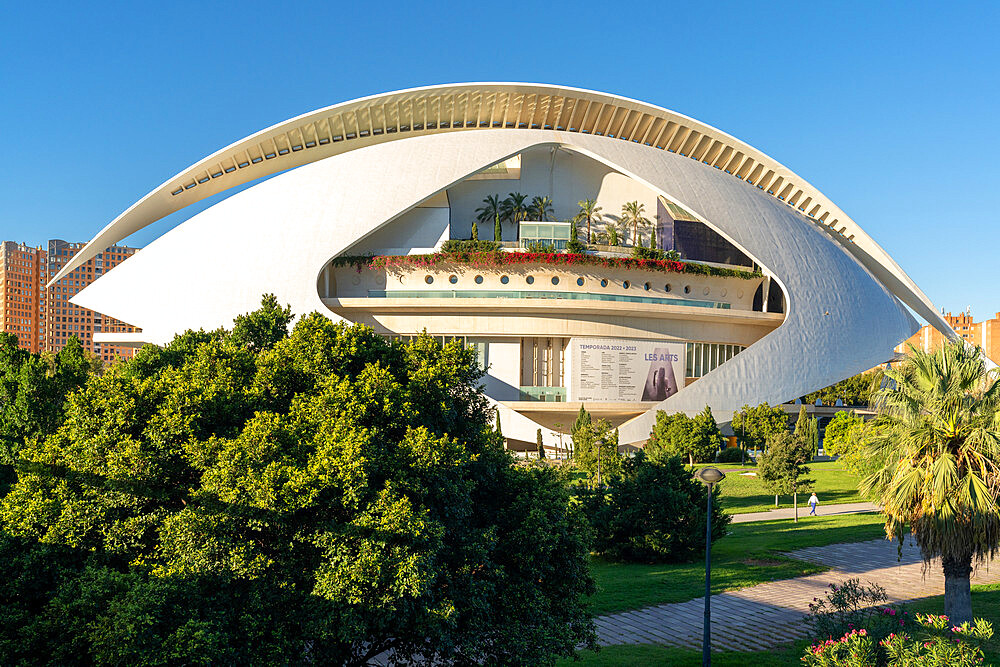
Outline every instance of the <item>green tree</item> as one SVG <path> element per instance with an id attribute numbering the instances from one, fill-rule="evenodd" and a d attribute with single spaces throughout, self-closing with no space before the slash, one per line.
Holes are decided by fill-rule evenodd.
<path id="1" fill-rule="evenodd" d="M 483 206 L 475 210 L 477 222 L 486 224 L 493 223 L 494 227 L 494 241 L 498 242 L 502 242 L 502 233 L 501 222 L 503 215 L 502 204 L 498 194 L 494 194 L 486 197 L 483 201 Z"/>
<path id="2" fill-rule="evenodd" d="M 18 480 L 0 506 L 3 530 L 26 561 L 17 578 L 0 584 L 0 608 L 7 622 L 0 624 L 0 663 L 231 664 L 364 664 L 388 650 L 401 662 L 519 664 L 547 664 L 596 639 L 582 599 L 594 590 L 587 569 L 587 529 L 554 470 L 516 467 L 492 427 L 493 412 L 477 387 L 482 374 L 470 349 L 421 336 L 406 345 L 313 312 L 272 345 L 247 345 L 234 331 L 186 332 L 164 348 L 148 346 L 71 395 L 62 425 L 51 435 L 28 442 L 21 452 Z M 51 557 L 49 570 L 32 564 Z M 255 312 L 247 323 L 268 319 Z"/>
<path id="3" fill-rule="evenodd" d="M 878 371 L 868 371 L 845 379 L 832 385 L 802 397 L 803 403 L 814 404 L 818 399 L 824 405 L 834 406 L 839 398 L 844 405 L 857 406 L 869 406 L 872 387 L 878 388 L 883 376 L 883 371 Z"/>
<path id="4" fill-rule="evenodd" d="M 574 222 L 585 222 L 587 226 L 587 230 L 586 239 L 592 239 L 592 226 L 600 223 L 602 219 L 602 207 L 598 206 L 595 199 L 587 199 L 577 202 L 580 209 L 575 218 Z"/>
<path id="5" fill-rule="evenodd" d="M 515 240 L 519 240 L 519 224 L 526 219 L 528 212 L 527 195 L 515 192 L 511 192 L 508 196 L 501 204 L 501 214 L 503 219 L 513 224 L 515 228 Z"/>
<path id="6" fill-rule="evenodd" d="M 809 445 L 799 438 L 786 430 L 770 435 L 765 453 L 758 462 L 758 477 L 764 484 L 767 489 L 776 494 L 776 506 L 778 494 L 792 495 L 795 508 L 795 523 L 798 519 L 797 506 L 797 492 L 811 489 L 813 480 L 802 478 L 811 471 L 805 464 L 812 456 Z"/>
<path id="7" fill-rule="evenodd" d="M 824 452 L 828 455 L 842 455 L 846 453 L 850 444 L 854 430 L 863 426 L 864 420 L 853 411 L 844 410 L 836 413 L 827 425 L 824 432 L 823 443 Z"/>
<path id="8" fill-rule="evenodd" d="M 818 453 L 819 439 L 818 422 L 816 418 L 808 416 L 806 405 L 801 405 L 797 421 L 794 430 L 794 435 L 802 440 L 809 448 L 812 452 L 814 457 Z"/>
<path id="9" fill-rule="evenodd" d="M 265 294 L 262 300 L 261 307 L 253 312 L 237 316 L 234 321 L 232 337 L 236 344 L 245 346 L 252 350 L 258 351 L 270 349 L 288 335 L 288 328 L 293 318 L 290 306 L 281 307 L 274 294 Z"/>
<path id="10" fill-rule="evenodd" d="M 607 227 L 608 245 L 615 246 L 619 245 L 619 241 L 617 229 L 612 225 Z"/>
<path id="11" fill-rule="evenodd" d="M 718 450 L 724 446 L 724 440 L 709 406 L 694 418 L 690 418 L 682 411 L 669 416 L 665 411 L 658 411 L 646 450 L 650 457 L 657 458 L 668 456 L 682 456 L 687 458 L 690 465 L 699 462 L 712 460 Z"/>
<path id="12" fill-rule="evenodd" d="M 537 454 L 539 460 L 546 458 L 541 428 L 538 428 L 536 436 Z"/>
<path id="13" fill-rule="evenodd" d="M 651 223 L 644 215 L 644 204 L 637 201 L 633 201 L 623 204 L 621 215 L 621 220 L 626 226 L 631 224 L 633 245 L 640 246 L 641 244 L 639 233 L 640 227 L 645 227 Z"/>
<path id="14" fill-rule="evenodd" d="M 635 457 L 624 462 L 621 476 L 609 482 L 607 490 L 581 494 L 582 503 L 587 509 L 596 536 L 594 550 L 613 560 L 652 562 L 669 562 L 688 561 L 705 551 L 706 498 L 704 486 L 693 478 L 690 469 L 686 468 L 679 457 L 648 458 L 640 451 Z M 712 536 L 714 541 L 725 535 L 730 518 L 722 512 L 719 501 L 720 487 L 713 488 Z"/>
<path id="15" fill-rule="evenodd" d="M 572 432 L 572 441 L 575 461 L 586 472 L 591 483 L 600 486 L 607 484 L 609 480 L 617 478 L 621 473 L 622 457 L 618 452 L 618 432 L 605 420 L 592 421 L 589 414 L 585 412 L 581 406 L 582 415 L 579 415 Z"/>
<path id="16" fill-rule="evenodd" d="M 532 219 L 540 221 L 548 221 L 554 216 L 553 207 L 553 203 L 551 197 L 545 196 L 534 196 L 528 208 L 528 214 Z"/>
<path id="17" fill-rule="evenodd" d="M 788 418 L 785 412 L 779 407 L 772 407 L 766 402 L 755 407 L 745 406 L 733 416 L 732 425 L 733 432 L 743 444 L 745 449 L 763 450 L 770 436 L 788 429 Z"/>
<path id="18" fill-rule="evenodd" d="M 473 241 L 479 241 L 478 230 L 478 223 L 474 220 L 471 225 L 471 234 L 470 239 Z"/>
<path id="19" fill-rule="evenodd" d="M 883 506 L 888 537 L 902 539 L 907 526 L 927 563 L 940 556 L 945 577 L 944 611 L 955 625 L 972 619 L 970 576 L 973 561 L 993 555 L 1000 544 L 1000 513 L 996 501 L 1000 480 L 1000 387 L 997 369 L 987 370 L 979 348 L 968 347 L 960 339 L 930 354 L 911 347 L 909 360 L 896 369 L 885 371 L 890 383 L 872 395 L 878 418 L 864 427 L 868 434 L 867 458 L 880 463 L 879 469 L 863 480 L 860 488 Z"/>
<path id="20" fill-rule="evenodd" d="M 0 492 L 13 480 L 13 465 L 25 443 L 35 438 L 54 433 L 63 420 L 66 397 L 86 383 L 93 374 L 100 371 L 101 363 L 84 350 L 78 338 L 72 337 L 59 352 L 47 357 L 31 353 L 19 347 L 17 337 L 9 333 L 0 333 Z"/>

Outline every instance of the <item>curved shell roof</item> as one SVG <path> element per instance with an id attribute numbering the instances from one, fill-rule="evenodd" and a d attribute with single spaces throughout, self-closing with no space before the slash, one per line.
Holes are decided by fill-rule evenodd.
<path id="1" fill-rule="evenodd" d="M 817 189 L 776 160 L 724 132 L 667 109 L 623 97 L 569 87 L 515 83 L 468 83 L 424 87 L 371 96 L 327 107 L 287 120 L 225 147 L 167 180 L 112 221 L 52 279 L 57 281 L 107 247 L 158 220 L 200 200 L 254 180 L 355 149 L 418 135 L 461 132 L 473 129 L 538 130 L 585 134 L 633 143 L 683 156 L 710 166 L 776 198 L 824 229 L 872 271 L 897 297 L 946 334 L 954 335 L 932 304 L 900 267 L 848 216 Z"/>

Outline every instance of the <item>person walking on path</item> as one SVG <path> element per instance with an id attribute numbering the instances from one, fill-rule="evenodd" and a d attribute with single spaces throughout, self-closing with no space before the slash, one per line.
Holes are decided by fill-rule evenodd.
<path id="1" fill-rule="evenodd" d="M 816 515 L 816 510 L 818 503 L 818 498 L 814 491 L 808 500 L 808 503 L 811 507 L 810 515 Z"/>

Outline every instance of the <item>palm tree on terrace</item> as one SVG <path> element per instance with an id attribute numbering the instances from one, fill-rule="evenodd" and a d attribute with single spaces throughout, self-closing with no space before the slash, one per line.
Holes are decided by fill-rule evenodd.
<path id="1" fill-rule="evenodd" d="M 622 208 L 621 218 L 627 224 L 631 224 L 633 233 L 633 245 L 638 245 L 638 229 L 640 225 L 645 226 L 650 222 L 644 215 L 644 204 L 637 201 L 632 201 L 624 204 Z"/>
<path id="2" fill-rule="evenodd" d="M 591 236 L 591 225 L 599 223 L 602 218 L 602 207 L 596 205 L 596 199 L 586 199 L 578 202 L 580 210 L 576 217 L 579 221 L 586 221 L 587 227 L 587 239 L 589 243 Z"/>
<path id="3" fill-rule="evenodd" d="M 502 204 L 498 194 L 492 194 L 483 200 L 484 207 L 476 208 L 477 222 L 488 223 L 492 222 L 494 225 L 494 241 L 498 242 L 502 240 L 500 222 L 502 218 Z"/>
<path id="4" fill-rule="evenodd" d="M 528 214 L 531 219 L 539 221 L 547 221 L 554 216 L 552 199 L 547 196 L 535 196 L 532 200 L 528 208 Z"/>
<path id="5" fill-rule="evenodd" d="M 519 223 L 527 218 L 528 208 L 526 203 L 527 197 L 520 193 L 509 193 L 508 197 L 502 202 L 502 218 L 512 223 L 515 227 L 515 239 L 519 239 Z"/>
<path id="6" fill-rule="evenodd" d="M 888 537 L 902 538 L 907 525 L 926 562 L 940 556 L 945 577 L 944 610 L 953 625 L 972 620 L 970 577 L 973 564 L 996 554 L 1000 545 L 1000 513 L 997 502 L 1000 480 L 1000 389 L 997 369 L 987 370 L 979 349 L 958 340 L 931 354 L 910 347 L 911 358 L 898 368 L 884 372 L 890 382 L 871 397 L 879 417 L 866 427 L 866 452 L 876 464 L 876 471 L 862 481 L 861 488 L 883 506 Z"/>

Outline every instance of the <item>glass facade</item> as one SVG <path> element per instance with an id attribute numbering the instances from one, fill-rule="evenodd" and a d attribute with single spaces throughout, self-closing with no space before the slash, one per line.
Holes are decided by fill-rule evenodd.
<path id="1" fill-rule="evenodd" d="M 696 378 L 702 377 L 722 364 L 731 359 L 746 348 L 742 345 L 709 343 L 686 343 L 686 376 Z"/>

